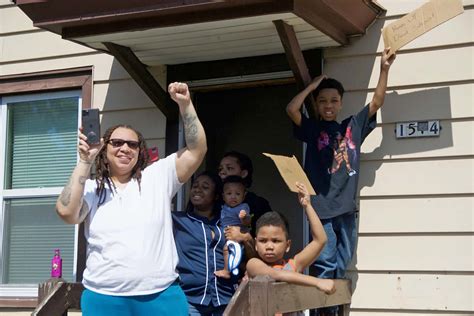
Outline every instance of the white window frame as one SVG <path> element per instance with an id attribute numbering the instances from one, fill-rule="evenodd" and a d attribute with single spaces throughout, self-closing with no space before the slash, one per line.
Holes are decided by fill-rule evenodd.
<path id="1" fill-rule="evenodd" d="M 4 201 L 13 199 L 37 197 L 58 197 L 64 187 L 33 188 L 29 189 L 4 189 L 5 180 L 6 142 L 7 116 L 7 103 L 43 100 L 72 97 L 78 97 L 78 119 L 77 126 L 80 127 L 82 104 L 82 91 L 74 88 L 66 91 L 26 94 L 22 94 L 11 96 L 0 97 L 0 258 L 4 258 L 3 253 L 3 245 L 5 210 L 5 206 Z M 0 297 L 36 297 L 38 294 L 38 284 L 4 284 L 0 283 Z M 75 225 L 74 242 L 74 251 L 73 274 L 74 279 L 76 278 L 77 254 L 79 225 Z M 3 274 L 3 262 L 0 262 L 0 278 Z"/>

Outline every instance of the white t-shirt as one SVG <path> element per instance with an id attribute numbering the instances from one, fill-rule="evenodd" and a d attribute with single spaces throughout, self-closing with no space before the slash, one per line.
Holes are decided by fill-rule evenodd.
<path id="1" fill-rule="evenodd" d="M 83 277 L 83 283 L 86 288 L 102 294 L 127 296 L 132 295 L 145 295 L 163 291 L 177 279 L 176 267 L 178 260 L 173 233 L 171 213 L 171 200 L 181 186 L 176 174 L 176 154 L 173 154 L 152 164 L 142 171 L 141 192 L 136 180 L 132 179 L 123 190 L 112 193 L 106 184 L 106 201 L 97 209 L 98 199 L 95 180 L 87 180 L 84 193 L 84 199 L 89 207 L 89 213 L 85 221 L 85 236 L 87 240 L 87 256 L 86 267 Z"/>

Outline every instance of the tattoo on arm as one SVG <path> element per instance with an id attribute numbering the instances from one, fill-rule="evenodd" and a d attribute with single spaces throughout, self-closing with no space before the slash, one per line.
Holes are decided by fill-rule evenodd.
<path id="1" fill-rule="evenodd" d="M 84 176 L 80 176 L 79 179 L 79 183 L 82 185 L 84 185 L 86 181 L 88 178 Z"/>
<path id="2" fill-rule="evenodd" d="M 68 182 L 61 193 L 60 197 L 60 201 L 63 206 L 68 206 L 71 200 L 73 176 L 71 176 Z M 78 180 L 80 185 L 83 186 L 85 183 L 87 179 L 88 178 L 84 176 L 80 176 Z"/>
<path id="3" fill-rule="evenodd" d="M 70 202 L 71 198 L 72 188 L 72 176 L 71 176 L 68 182 L 61 192 L 59 200 L 63 206 L 68 206 Z"/>
<path id="4" fill-rule="evenodd" d="M 184 114 L 183 117 L 183 123 L 185 131 L 185 136 L 186 144 L 188 148 L 193 148 L 197 145 L 198 133 L 197 116 L 194 114 Z"/>

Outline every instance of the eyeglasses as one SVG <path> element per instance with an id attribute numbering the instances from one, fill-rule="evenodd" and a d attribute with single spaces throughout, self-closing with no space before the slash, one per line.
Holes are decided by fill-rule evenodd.
<path id="1" fill-rule="evenodd" d="M 136 149 L 139 147 L 140 143 L 137 141 L 126 140 L 120 139 L 111 139 L 107 142 L 110 144 L 115 148 L 119 148 L 121 147 L 125 144 L 127 144 L 128 147 L 132 149 Z"/>

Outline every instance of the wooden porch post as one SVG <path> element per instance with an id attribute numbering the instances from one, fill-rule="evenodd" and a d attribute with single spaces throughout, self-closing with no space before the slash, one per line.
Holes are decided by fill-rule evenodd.
<path id="1" fill-rule="evenodd" d="M 171 102 L 171 99 L 165 90 L 164 90 L 150 73 L 144 64 L 143 65 L 130 48 L 109 42 L 105 42 L 104 44 L 112 55 L 113 55 L 148 96 L 166 117 L 169 120 L 177 120 L 178 114 L 177 106 L 170 106 Z"/>
<path id="2" fill-rule="evenodd" d="M 249 288 L 250 316 L 273 316 L 275 312 L 271 313 L 272 301 L 271 303 L 272 298 L 268 296 L 269 292 L 269 283 L 273 280 L 268 276 L 257 276 L 249 281 Z"/>
<path id="3" fill-rule="evenodd" d="M 299 90 L 303 90 L 306 86 L 310 84 L 312 80 L 302 52 L 295 34 L 293 27 L 282 20 L 275 20 L 273 22 L 276 28 L 285 51 L 287 59 L 296 81 Z M 312 112 L 315 107 L 316 103 L 311 93 L 309 94 L 305 103 L 311 107 L 308 111 Z M 314 112 L 314 117 L 318 118 L 318 113 Z"/>

